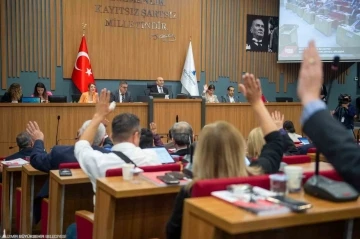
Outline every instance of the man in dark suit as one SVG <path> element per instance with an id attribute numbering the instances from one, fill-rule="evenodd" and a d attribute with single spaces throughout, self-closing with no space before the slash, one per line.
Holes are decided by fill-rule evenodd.
<path id="1" fill-rule="evenodd" d="M 26 157 L 30 157 L 32 151 L 33 143 L 33 142 L 30 135 L 26 132 L 21 132 L 21 133 L 17 135 L 16 140 L 17 145 L 19 148 L 19 152 L 16 153 L 9 156 L 4 159 L 5 161 L 19 158 L 26 159 Z"/>
<path id="2" fill-rule="evenodd" d="M 156 85 L 155 85 L 150 88 L 150 92 L 157 93 L 165 93 L 167 95 L 169 94 L 169 90 L 165 87 L 164 86 L 164 79 L 162 77 L 158 77 L 156 80 Z"/>
<path id="3" fill-rule="evenodd" d="M 128 83 L 125 81 L 121 81 L 119 85 L 119 89 L 111 93 L 110 100 L 110 102 L 114 101 L 118 103 L 133 102 L 133 100 L 131 94 L 128 90 Z"/>
<path id="4" fill-rule="evenodd" d="M 309 48 L 304 51 L 303 56 L 303 61 L 300 70 L 297 91 L 299 97 L 304 107 L 301 122 L 303 126 L 304 133 L 309 136 L 319 151 L 327 158 L 328 162 L 332 164 L 336 171 L 340 174 L 342 178 L 360 192 L 360 149 L 351 136 L 341 124 L 332 117 L 324 102 L 320 98 L 320 93 L 323 77 L 323 70 L 321 60 L 315 46 L 315 42 L 310 42 Z"/>
<path id="5" fill-rule="evenodd" d="M 235 95 L 234 97 L 234 88 L 233 86 L 229 86 L 227 89 L 227 93 L 226 95 L 222 97 L 222 101 L 226 103 L 234 103 L 239 102 L 236 99 Z"/>
<path id="6" fill-rule="evenodd" d="M 268 47 L 266 42 L 264 42 L 265 27 L 262 19 L 256 18 L 258 19 L 253 20 L 250 30 L 251 35 L 251 39 L 250 40 L 249 38 L 246 46 L 246 50 L 257 51 L 268 51 Z"/>
<path id="7" fill-rule="evenodd" d="M 44 140 L 44 135 L 40 129 L 36 122 L 29 122 L 27 126 L 27 131 L 31 137 L 34 143 L 30 159 L 30 164 L 36 169 L 47 173 L 51 170 L 59 169 L 59 165 L 62 163 L 78 162 L 74 155 L 74 146 L 69 146 L 57 145 L 53 147 L 50 153 L 45 153 Z M 41 202 L 43 198 L 47 198 L 49 193 L 49 184 L 48 180 L 47 180 L 37 195 L 34 200 L 34 224 L 36 224 L 40 221 L 41 215 Z M 96 136 L 93 143 L 93 148 L 104 153 L 108 153 L 109 151 L 100 147 L 103 141 L 106 131 L 104 125 L 100 124 L 97 131 Z M 88 120 L 82 126 L 78 131 L 78 135 L 81 135 L 92 121 Z"/>

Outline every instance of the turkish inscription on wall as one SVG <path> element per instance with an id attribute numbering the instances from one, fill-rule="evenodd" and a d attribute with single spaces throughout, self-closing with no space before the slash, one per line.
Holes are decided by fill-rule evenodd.
<path id="1" fill-rule="evenodd" d="M 173 20 L 177 19 L 178 15 L 177 11 L 173 11 L 166 9 L 166 0 L 110 0 L 114 5 L 109 5 L 95 4 L 95 13 L 104 14 L 118 15 L 117 17 L 105 18 L 104 21 L 104 26 L 107 27 L 135 28 L 138 29 L 148 29 L 153 30 L 162 31 L 165 33 L 159 34 L 150 34 L 150 38 L 154 40 L 160 39 L 163 41 L 176 41 L 176 36 L 172 33 L 168 33 L 169 30 L 167 24 L 163 21 L 164 19 Z M 122 2 L 134 3 L 139 4 L 139 7 L 132 7 L 116 6 L 116 2 L 120 4 Z M 165 8 L 160 10 L 152 10 L 147 8 L 148 6 L 152 6 L 155 5 Z M 138 20 L 133 21 L 122 18 L 124 16 L 135 16 Z"/>

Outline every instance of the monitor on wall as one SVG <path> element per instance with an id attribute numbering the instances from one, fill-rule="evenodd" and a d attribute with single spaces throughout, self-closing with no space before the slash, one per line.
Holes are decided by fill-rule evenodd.
<path id="1" fill-rule="evenodd" d="M 360 60 L 360 1 L 344 1 L 339 6 L 333 1 L 299 1 L 289 0 L 287 1 L 279 1 L 279 24 L 278 39 L 279 37 L 278 60 L 279 63 L 293 62 L 300 62 L 302 59 L 302 53 L 307 46 L 310 40 L 314 40 L 322 61 L 332 61 L 335 55 L 340 56 L 340 61 L 356 62 Z"/>

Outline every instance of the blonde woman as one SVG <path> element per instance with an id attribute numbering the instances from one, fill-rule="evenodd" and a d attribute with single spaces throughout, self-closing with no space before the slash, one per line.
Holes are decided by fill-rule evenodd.
<path id="1" fill-rule="evenodd" d="M 282 157 L 282 138 L 275 124 L 261 99 L 261 90 L 260 81 L 255 79 L 253 75 L 247 73 L 243 76 L 244 84 L 239 85 L 242 92 L 252 106 L 255 113 L 260 122 L 260 126 L 265 136 L 265 141 L 270 146 L 263 150 L 257 160 L 246 166 L 244 159 L 245 157 L 245 140 L 239 131 L 232 125 L 223 121 L 215 122 L 204 127 L 200 134 L 195 151 L 194 158 L 193 173 L 194 177 L 193 182 L 181 189 L 176 199 L 174 210 L 166 228 L 167 238 L 175 239 L 181 238 L 182 216 L 184 199 L 190 197 L 193 183 L 198 180 L 219 178 L 238 177 L 274 173 L 278 171 Z"/>
<path id="2" fill-rule="evenodd" d="M 266 143 L 264 139 L 264 136 L 260 127 L 256 127 L 258 128 L 254 128 L 249 134 L 247 142 L 247 156 L 250 160 L 255 159 L 256 159 L 260 156 L 262 149 Z"/>
<path id="3" fill-rule="evenodd" d="M 97 103 L 99 101 L 99 97 L 97 91 L 96 93 L 96 88 L 95 84 L 91 83 L 88 86 L 88 91 L 83 93 L 82 94 L 78 103 Z"/>
<path id="4" fill-rule="evenodd" d="M 208 86 L 207 85 L 206 83 L 204 86 L 204 90 L 202 94 L 202 97 L 206 99 L 206 103 L 219 103 L 219 101 L 216 95 L 214 94 L 215 90 L 215 86 L 212 84 Z"/>
<path id="5" fill-rule="evenodd" d="M 8 103 L 17 103 L 22 101 L 22 90 L 20 84 L 16 83 L 12 83 L 9 88 L 6 93 L 5 93 L 1 99 L 1 102 Z"/>

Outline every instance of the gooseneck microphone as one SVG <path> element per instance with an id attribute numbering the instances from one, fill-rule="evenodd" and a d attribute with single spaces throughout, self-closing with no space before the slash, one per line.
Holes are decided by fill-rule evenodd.
<path id="1" fill-rule="evenodd" d="M 176 123 L 178 123 L 178 115 L 176 115 Z"/>
<path id="2" fill-rule="evenodd" d="M 58 137 L 59 127 L 60 119 L 60 115 L 58 115 L 57 118 L 57 124 L 56 135 L 56 139 L 55 140 L 57 146 L 58 144 Z"/>

